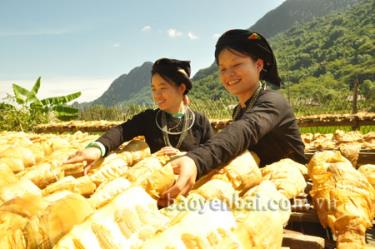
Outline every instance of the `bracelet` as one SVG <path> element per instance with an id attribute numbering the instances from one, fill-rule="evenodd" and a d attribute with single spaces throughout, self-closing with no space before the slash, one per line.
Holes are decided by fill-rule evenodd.
<path id="1" fill-rule="evenodd" d="M 105 157 L 104 156 L 106 152 L 106 149 L 104 145 L 102 143 L 98 142 L 92 142 L 88 144 L 85 148 L 97 148 L 99 149 L 101 153 L 101 157 Z"/>

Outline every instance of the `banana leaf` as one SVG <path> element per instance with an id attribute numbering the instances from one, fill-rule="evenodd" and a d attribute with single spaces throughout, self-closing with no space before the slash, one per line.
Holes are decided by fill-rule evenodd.
<path id="1" fill-rule="evenodd" d="M 81 96 L 81 92 L 75 92 L 75 93 L 64 96 L 50 97 L 51 98 L 42 99 L 41 102 L 43 105 L 47 105 L 54 106 L 65 104 Z"/>
<path id="2" fill-rule="evenodd" d="M 26 97 L 29 93 L 30 92 L 26 89 L 16 84 L 13 84 L 13 91 L 15 95 L 16 101 L 19 104 L 24 104 L 26 101 Z"/>
<path id="3" fill-rule="evenodd" d="M 61 120 L 66 121 L 74 119 L 78 117 L 79 111 L 78 109 L 71 107 L 63 105 L 56 105 L 58 106 L 54 106 L 52 109 L 56 115 L 57 118 Z"/>
<path id="4" fill-rule="evenodd" d="M 36 95 L 38 92 L 40 88 L 41 81 L 41 77 L 39 77 L 36 81 L 31 91 L 29 91 L 28 95 L 27 93 L 27 97 L 26 101 L 29 102 L 33 103 L 38 102 L 39 104 L 40 100 L 36 97 Z"/>
<path id="5" fill-rule="evenodd" d="M 51 109 L 57 113 L 68 115 L 77 114 L 79 113 L 79 110 L 75 108 L 68 106 L 62 105 L 59 105 L 55 106 Z"/>
<path id="6" fill-rule="evenodd" d="M 13 84 L 13 91 L 15 95 L 16 101 L 19 104 L 26 104 L 30 103 L 30 104 L 34 103 L 39 104 L 41 105 L 40 100 L 37 98 L 36 93 L 38 90 L 40 86 L 40 77 L 35 84 L 32 90 L 33 91 L 30 91 L 16 84 Z"/>

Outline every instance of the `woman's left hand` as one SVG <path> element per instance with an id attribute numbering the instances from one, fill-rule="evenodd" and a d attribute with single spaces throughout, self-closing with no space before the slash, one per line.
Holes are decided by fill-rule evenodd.
<path id="1" fill-rule="evenodd" d="M 160 151 L 161 154 L 164 155 L 171 157 L 176 155 L 180 153 L 181 152 L 177 149 L 173 147 L 167 146 L 168 147 L 163 147 Z"/>

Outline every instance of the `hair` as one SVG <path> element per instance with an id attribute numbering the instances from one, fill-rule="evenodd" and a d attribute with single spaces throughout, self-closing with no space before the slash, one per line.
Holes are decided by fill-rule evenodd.
<path id="1" fill-rule="evenodd" d="M 279 76 L 277 66 L 276 59 L 272 50 L 269 44 L 265 38 L 261 34 L 247 30 L 239 29 L 234 29 L 226 32 L 219 38 L 216 44 L 215 55 L 215 59 L 217 64 L 219 64 L 219 55 L 223 49 L 227 49 L 236 51 L 240 53 L 248 56 L 255 61 L 258 59 L 262 59 L 264 62 L 263 70 L 260 73 L 260 79 L 268 82 L 279 87 L 281 86 L 282 82 Z"/>
<path id="2" fill-rule="evenodd" d="M 161 58 L 154 62 L 151 73 L 153 75 L 158 74 L 166 80 L 173 83 L 177 86 L 183 84 L 187 87 L 184 93 L 185 96 L 189 92 L 192 87 L 192 83 L 190 78 L 191 70 L 190 65 L 190 61 L 185 61 L 173 59 L 165 58 Z"/>

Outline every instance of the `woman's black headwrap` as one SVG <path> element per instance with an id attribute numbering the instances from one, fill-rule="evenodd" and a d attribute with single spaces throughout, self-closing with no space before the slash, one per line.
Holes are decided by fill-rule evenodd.
<path id="1" fill-rule="evenodd" d="M 276 60 L 273 52 L 270 46 L 266 40 L 261 34 L 247 30 L 239 29 L 234 29 L 226 32 L 219 38 L 216 45 L 215 54 L 215 59 L 218 64 L 218 57 L 221 51 L 226 48 L 231 49 L 250 56 L 253 60 L 259 59 L 263 59 L 264 63 L 264 67 L 260 75 L 260 79 L 268 82 L 279 87 L 280 87 L 282 83 L 278 73 Z"/>
<path id="2" fill-rule="evenodd" d="M 185 84 L 186 88 L 184 94 L 187 94 L 192 87 L 192 83 L 190 79 L 191 70 L 190 65 L 190 61 L 184 61 L 173 59 L 166 58 L 162 58 L 154 62 L 152 69 L 152 75 L 156 74 L 160 74 L 159 75 L 167 80 L 172 82 L 178 86 L 181 84 Z"/>

